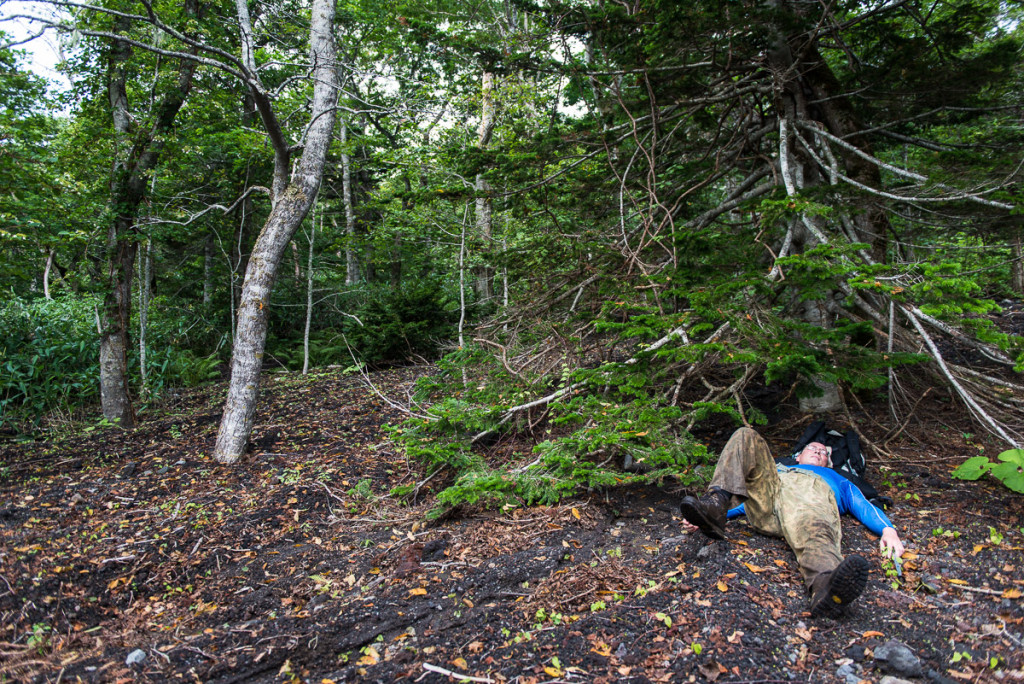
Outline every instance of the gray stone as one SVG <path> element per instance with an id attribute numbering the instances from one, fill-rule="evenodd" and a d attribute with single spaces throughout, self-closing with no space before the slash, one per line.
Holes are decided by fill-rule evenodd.
<path id="1" fill-rule="evenodd" d="M 921 676 L 923 672 L 920 660 L 905 644 L 895 640 L 890 640 L 874 649 L 874 659 L 883 671 L 894 674 L 911 677 Z"/>
<path id="2" fill-rule="evenodd" d="M 879 684 L 912 684 L 911 682 L 905 679 L 900 678 L 889 675 L 885 675 L 880 681 Z"/>
<path id="3" fill-rule="evenodd" d="M 140 665 L 146 660 L 147 656 L 146 652 L 141 649 L 134 649 L 127 657 L 125 662 L 127 666 Z"/>
<path id="4" fill-rule="evenodd" d="M 836 676 L 840 681 L 844 681 L 848 684 L 856 684 L 862 679 L 861 674 L 862 670 L 861 666 L 856 663 L 845 663 L 838 668 L 836 672 Z"/>
<path id="5" fill-rule="evenodd" d="M 706 558 L 715 554 L 719 551 L 719 545 L 717 542 L 713 542 L 703 547 L 698 551 L 697 556 L 700 558 Z"/>

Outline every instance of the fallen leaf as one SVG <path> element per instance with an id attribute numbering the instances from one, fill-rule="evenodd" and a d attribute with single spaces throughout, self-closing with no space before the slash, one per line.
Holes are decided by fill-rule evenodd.
<path id="1" fill-rule="evenodd" d="M 364 655 L 357 662 L 358 665 L 376 665 L 380 660 L 380 656 L 377 650 L 372 646 L 368 646 L 365 648 Z"/>
<path id="2" fill-rule="evenodd" d="M 952 584 L 959 585 L 967 585 L 968 583 L 964 580 L 959 579 L 947 578 L 947 582 Z"/>
<path id="3" fill-rule="evenodd" d="M 882 632 L 871 630 L 866 631 L 862 634 L 862 638 L 884 637 L 884 635 Z"/>
<path id="4" fill-rule="evenodd" d="M 577 508 L 573 507 L 571 510 L 572 516 L 578 520 L 582 519 L 581 518 L 581 516 Z"/>
<path id="5" fill-rule="evenodd" d="M 723 592 L 727 592 L 729 588 L 728 589 L 728 585 L 722 580 L 719 580 L 717 584 L 716 585 L 719 591 Z"/>
<path id="6" fill-rule="evenodd" d="M 799 628 L 799 627 L 794 630 L 795 634 L 805 642 L 810 642 L 813 637 L 811 630 L 804 628 Z"/>
<path id="7" fill-rule="evenodd" d="M 751 572 L 756 573 L 760 573 L 765 572 L 765 568 L 760 567 L 748 562 L 744 562 L 744 564 Z"/>
<path id="8" fill-rule="evenodd" d="M 777 566 L 782 567 L 786 567 L 787 563 L 788 562 L 778 559 L 776 559 L 773 561 Z"/>
<path id="9" fill-rule="evenodd" d="M 713 683 L 722 673 L 727 671 L 719 663 L 712 661 L 699 664 L 698 668 L 702 675 Z"/>
<path id="10" fill-rule="evenodd" d="M 1002 598 L 1010 599 L 1014 599 L 1021 598 L 1022 594 L 1021 589 L 1011 588 L 1003 591 L 1001 595 Z"/>
<path id="11" fill-rule="evenodd" d="M 461 657 L 458 657 L 451 661 L 454 666 L 460 669 L 464 670 L 468 669 L 468 665 L 465 659 Z"/>
<path id="12" fill-rule="evenodd" d="M 544 672 L 550 676 L 555 678 L 559 678 L 563 675 L 563 671 L 558 668 L 553 667 L 549 666 L 545 666 L 543 669 Z"/>
<path id="13" fill-rule="evenodd" d="M 413 596 L 423 596 L 428 594 L 427 589 L 422 587 L 418 588 L 410 589 L 409 594 Z"/>
<path id="14" fill-rule="evenodd" d="M 484 647 L 483 643 L 479 641 L 474 641 L 467 645 L 467 649 L 472 653 L 479 653 Z"/>
<path id="15" fill-rule="evenodd" d="M 727 639 L 728 642 L 734 644 L 740 644 L 742 637 L 746 634 L 742 631 L 736 629 Z"/>
<path id="16" fill-rule="evenodd" d="M 618 673 L 623 676 L 628 676 L 633 668 L 626 666 L 621 666 L 617 668 Z"/>

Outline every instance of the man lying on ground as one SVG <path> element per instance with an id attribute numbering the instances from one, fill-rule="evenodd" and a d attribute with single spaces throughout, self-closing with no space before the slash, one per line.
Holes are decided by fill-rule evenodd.
<path id="1" fill-rule="evenodd" d="M 904 546 L 890 520 L 883 511 L 869 502 L 855 486 L 830 468 L 828 448 L 817 442 L 809 443 L 797 457 L 795 466 L 776 465 L 765 440 L 752 429 L 740 428 L 731 437 L 722 452 L 707 494 L 700 498 L 686 496 L 681 503 L 682 516 L 690 525 L 712 539 L 725 539 L 726 519 L 743 513 L 740 509 L 728 510 L 734 496 L 741 502 L 751 526 L 760 533 L 784 538 L 793 550 L 810 597 L 810 612 L 816 616 L 825 615 L 854 601 L 863 591 L 867 583 L 869 562 L 860 555 L 842 556 L 840 514 L 849 512 L 879 537 L 883 555 L 897 559 L 904 553 Z"/>

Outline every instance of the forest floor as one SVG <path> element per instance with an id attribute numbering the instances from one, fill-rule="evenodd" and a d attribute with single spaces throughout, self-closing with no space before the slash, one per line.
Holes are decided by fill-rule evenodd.
<path id="1" fill-rule="evenodd" d="M 951 481 L 948 472 L 970 455 L 998 453 L 997 445 L 967 432 L 961 408 L 930 395 L 885 457 L 872 455 L 869 478 L 896 501 L 890 514 L 909 548 L 902 578 L 886 577 L 874 537 L 854 520 L 844 519 L 844 546 L 873 562 L 868 589 L 846 616 L 811 619 L 792 554 L 783 541 L 754 534 L 744 521 L 729 523 L 730 540 L 714 543 L 682 529 L 677 504 L 685 489 L 677 483 L 594 492 L 553 507 L 513 508 L 498 512 L 470 511 L 428 522 L 431 481 L 412 505 L 386 496 L 392 486 L 422 482 L 423 472 L 391 447 L 380 425 L 403 417 L 356 376 L 268 374 L 250 456 L 230 467 L 210 460 L 224 386 L 180 392 L 146 414 L 139 429 L 127 435 L 107 427 L 45 443 L 0 445 L 0 681 L 384 682 L 398 680 L 499 682 L 717 681 L 722 682 L 879 681 L 896 659 L 882 660 L 883 644 L 896 639 L 920 659 L 921 681 L 1018 681 L 1024 678 L 1024 498 L 995 483 Z M 377 373 L 373 381 L 386 396 L 404 399 L 420 367 Z M 780 452 L 797 438 L 805 425 L 793 414 L 762 431 Z M 868 439 L 882 440 L 882 429 L 861 413 L 858 428 Z M 699 436 L 717 451 L 729 435 L 722 430 Z"/>

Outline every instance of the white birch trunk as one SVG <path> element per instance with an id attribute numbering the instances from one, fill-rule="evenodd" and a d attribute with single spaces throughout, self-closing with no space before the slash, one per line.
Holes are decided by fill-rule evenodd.
<path id="1" fill-rule="evenodd" d="M 213 238 L 212 234 L 208 234 L 204 246 L 204 275 L 202 300 L 204 305 L 209 305 L 212 299 L 213 283 Z"/>
<path id="2" fill-rule="evenodd" d="M 302 372 L 305 376 L 309 371 L 309 346 L 311 322 L 313 310 L 314 260 L 314 247 L 316 224 L 315 208 L 308 238 L 309 245 L 307 265 L 307 273 L 306 312 L 303 341 L 304 359 Z"/>
<path id="3" fill-rule="evenodd" d="M 148 397 L 147 352 L 148 310 L 151 292 L 152 264 L 152 239 L 146 241 L 143 257 L 139 288 L 139 343 L 141 395 L 144 400 Z"/>
<path id="4" fill-rule="evenodd" d="M 249 83 L 275 151 L 275 177 L 273 193 L 273 207 L 255 244 L 246 271 L 239 307 L 230 381 L 227 398 L 213 455 L 218 462 L 231 464 L 241 458 L 248 444 L 254 422 L 266 337 L 271 290 L 282 258 L 295 232 L 311 208 L 322 180 L 326 157 L 335 122 L 335 107 L 338 95 L 335 47 L 332 34 L 336 0 L 313 0 L 310 33 L 310 59 L 313 66 L 313 94 L 309 125 L 301 158 L 288 182 L 289 149 L 266 93 L 257 84 Z M 247 65 L 253 64 L 247 6 L 245 0 L 238 0 L 236 4 L 242 29 L 243 53 Z"/>
<path id="5" fill-rule="evenodd" d="M 477 294 L 479 302 L 487 301 L 493 297 L 493 270 L 487 262 L 493 236 L 492 213 L 492 200 L 487 194 L 491 188 L 482 174 L 477 174 L 475 180 L 476 199 L 475 208 L 477 234 L 483 245 L 483 264 L 477 268 Z M 484 70 L 482 77 L 482 91 L 481 118 L 478 130 L 477 147 L 482 150 L 487 149 L 495 126 L 494 73 Z"/>
<path id="6" fill-rule="evenodd" d="M 44 298 L 48 300 L 52 299 L 49 286 L 49 276 L 53 265 L 54 257 L 54 249 L 50 248 L 47 253 L 47 256 L 44 268 L 43 279 Z"/>
<path id="7" fill-rule="evenodd" d="M 351 170 L 351 160 L 346 147 L 348 138 L 347 133 L 347 122 L 342 120 L 340 127 L 340 140 L 342 144 L 341 158 L 342 166 L 342 195 L 345 217 L 345 233 L 347 237 L 345 250 L 346 270 L 346 285 L 351 286 L 359 281 L 359 270 L 355 247 L 356 225 L 352 191 Z"/>

